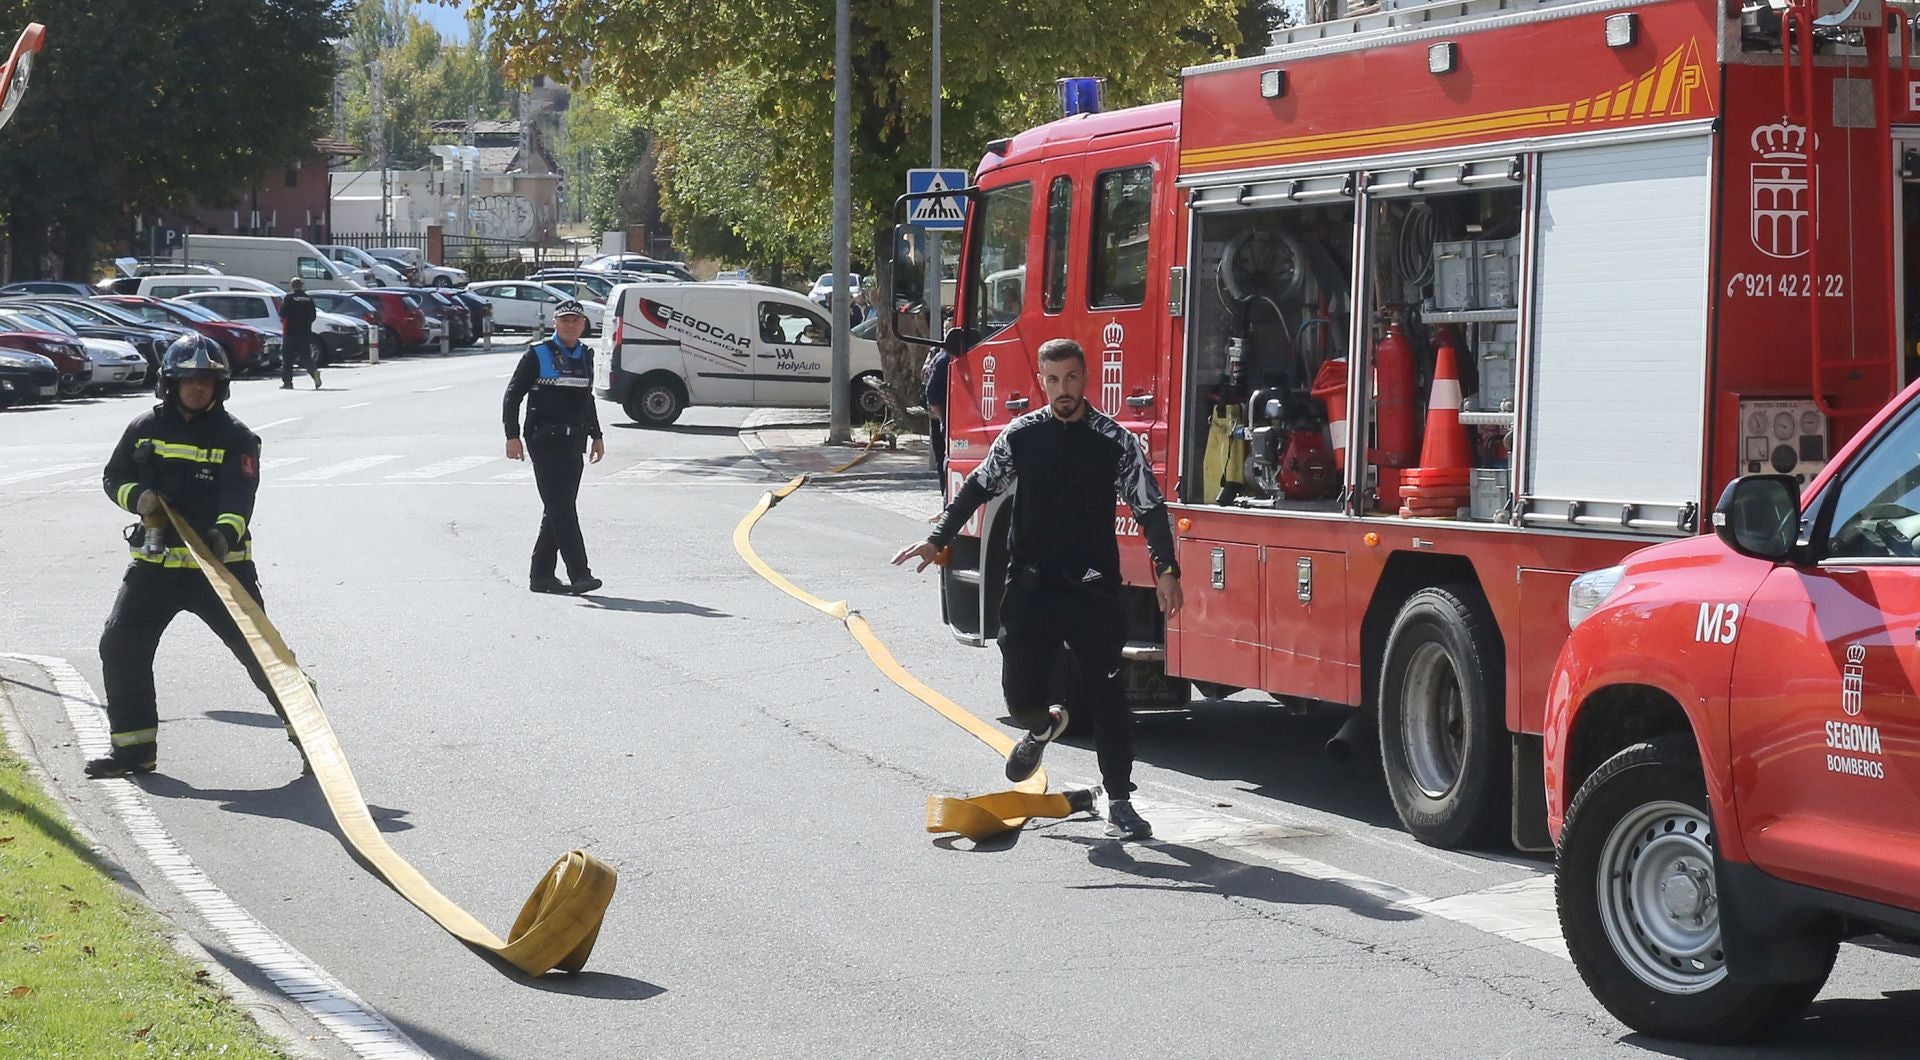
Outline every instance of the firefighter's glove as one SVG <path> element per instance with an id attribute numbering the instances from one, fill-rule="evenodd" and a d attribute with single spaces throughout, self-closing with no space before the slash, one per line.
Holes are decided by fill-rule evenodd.
<path id="1" fill-rule="evenodd" d="M 203 537 L 208 549 L 215 559 L 224 562 L 228 554 L 238 544 L 236 532 L 229 526 L 223 524 L 215 527 Z"/>
<path id="2" fill-rule="evenodd" d="M 163 496 L 155 489 L 142 489 L 138 495 L 135 506 L 137 514 L 145 518 L 161 516 Z"/>

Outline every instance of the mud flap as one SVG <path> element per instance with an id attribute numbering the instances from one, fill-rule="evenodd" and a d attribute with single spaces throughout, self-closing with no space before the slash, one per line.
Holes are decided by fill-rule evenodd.
<path id="1" fill-rule="evenodd" d="M 1518 851 L 1541 852 L 1551 851 L 1553 846 L 1547 824 L 1547 810 L 1544 783 L 1544 743 L 1542 735 L 1513 734 L 1511 761 L 1511 842 Z"/>

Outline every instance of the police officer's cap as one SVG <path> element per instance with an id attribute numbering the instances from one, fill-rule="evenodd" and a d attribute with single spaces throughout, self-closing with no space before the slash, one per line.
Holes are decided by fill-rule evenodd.
<path id="1" fill-rule="evenodd" d="M 554 311 L 553 316 L 555 320 L 563 316 L 572 315 L 587 319 L 588 315 L 580 301 L 576 299 L 567 299 L 559 303 Z"/>

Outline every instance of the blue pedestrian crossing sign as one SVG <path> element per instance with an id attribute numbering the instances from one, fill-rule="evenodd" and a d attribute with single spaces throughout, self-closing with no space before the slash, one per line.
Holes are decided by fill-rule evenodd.
<path id="1" fill-rule="evenodd" d="M 928 230 L 960 230 L 964 227 L 967 203 L 965 195 L 909 199 L 907 223 L 918 225 Z M 917 168 L 908 170 L 907 192 L 909 196 L 963 189 L 968 185 L 968 175 L 964 169 L 943 169 Z"/>

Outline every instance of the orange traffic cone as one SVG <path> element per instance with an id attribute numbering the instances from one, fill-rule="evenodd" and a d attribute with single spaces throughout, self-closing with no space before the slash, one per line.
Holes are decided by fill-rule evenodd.
<path id="1" fill-rule="evenodd" d="M 1420 466 L 1403 473 L 1401 517 L 1453 517 L 1469 503 L 1472 456 L 1469 439 L 1459 417 L 1462 398 L 1457 362 L 1457 354 L 1450 334 L 1443 332 L 1436 342 L 1436 361 L 1426 419 Z"/>

